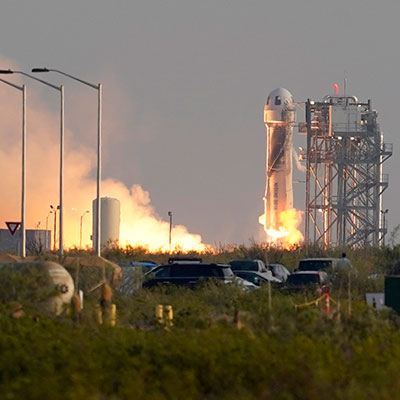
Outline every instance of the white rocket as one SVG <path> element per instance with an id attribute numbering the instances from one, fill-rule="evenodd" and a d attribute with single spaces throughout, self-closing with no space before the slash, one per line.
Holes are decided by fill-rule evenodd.
<path id="1" fill-rule="evenodd" d="M 266 162 L 266 187 L 264 200 L 265 210 L 264 216 L 265 220 L 259 222 L 263 223 L 266 230 L 279 230 L 279 221 L 278 217 L 281 212 L 293 208 L 292 167 L 292 143 L 293 129 L 295 122 L 296 112 L 295 107 L 291 93 L 287 90 L 283 88 L 278 88 L 271 92 L 268 97 L 264 110 L 264 120 L 267 131 Z"/>

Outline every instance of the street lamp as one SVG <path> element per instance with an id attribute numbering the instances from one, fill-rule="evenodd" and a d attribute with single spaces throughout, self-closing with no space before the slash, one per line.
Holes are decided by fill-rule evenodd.
<path id="1" fill-rule="evenodd" d="M 96 256 L 101 256 L 100 229 L 101 223 L 100 219 L 101 211 L 101 203 L 100 199 L 101 189 L 101 149 L 102 127 L 102 84 L 100 83 L 96 85 L 78 78 L 59 70 L 55 69 L 49 69 L 45 67 L 43 68 L 32 68 L 32 73 L 55 72 L 65 76 L 79 82 L 92 88 L 98 91 L 98 113 L 97 136 L 97 197 L 96 216 L 95 237 L 96 239 L 94 244 Z"/>
<path id="2" fill-rule="evenodd" d="M 381 210 L 381 211 L 383 218 L 383 230 L 382 241 L 382 245 L 385 246 L 385 236 L 387 232 L 386 231 L 386 214 L 387 214 L 389 210 L 387 209 L 385 210 Z"/>
<path id="3" fill-rule="evenodd" d="M 20 74 L 30 78 L 46 85 L 60 92 L 60 110 L 61 108 L 60 117 L 60 185 L 59 192 L 60 190 L 59 208 L 60 212 L 59 245 L 59 250 L 61 257 L 64 253 L 63 244 L 63 199 L 64 195 L 63 191 L 64 187 L 64 85 L 56 86 L 50 83 L 40 79 L 21 71 L 14 71 L 10 69 L 6 70 L 0 70 L 0 74 Z"/>
<path id="4" fill-rule="evenodd" d="M 50 207 L 54 213 L 54 233 L 53 231 L 54 236 L 53 251 L 57 250 L 56 249 L 56 228 L 57 214 L 57 210 L 60 210 L 60 206 L 58 205 L 56 208 L 51 205 L 50 206 Z"/>
<path id="5" fill-rule="evenodd" d="M 26 185 L 26 85 L 19 86 L 5 80 L 0 79 L 0 81 L 18 90 L 22 91 L 22 175 L 21 198 L 21 257 L 24 258 L 26 257 L 26 236 L 25 219 Z"/>
<path id="6" fill-rule="evenodd" d="M 47 244 L 49 243 L 49 247 L 48 248 L 50 248 L 50 241 L 48 235 L 49 237 L 48 232 L 48 220 L 51 213 L 54 213 L 52 212 L 54 211 L 50 210 L 46 218 L 46 230 L 45 237 L 46 242 L 45 245 L 47 250 Z"/>
<path id="7" fill-rule="evenodd" d="M 172 211 L 168 211 L 169 221 L 170 222 L 169 225 L 169 252 L 171 253 L 172 234 Z"/>
<path id="8" fill-rule="evenodd" d="M 88 210 L 86 211 L 81 215 L 80 220 L 80 250 L 82 247 L 82 227 L 83 219 L 84 215 L 91 212 Z"/>
<path id="9" fill-rule="evenodd" d="M 48 221 L 50 214 L 54 211 L 50 210 L 46 218 L 46 232 L 48 229 Z"/>

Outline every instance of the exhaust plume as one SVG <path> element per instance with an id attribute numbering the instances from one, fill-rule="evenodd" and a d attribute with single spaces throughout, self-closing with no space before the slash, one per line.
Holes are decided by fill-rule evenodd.
<path id="1" fill-rule="evenodd" d="M 50 205 L 57 206 L 59 197 L 59 114 L 58 107 L 53 109 L 42 101 L 38 86 L 34 82 L 27 81 L 27 146 L 26 229 L 35 229 L 40 221 L 40 228 L 54 230 L 54 214 L 50 213 Z M 96 180 L 92 177 L 96 164 L 96 148 L 68 128 L 74 124 L 69 122 L 70 116 L 67 97 L 66 101 L 64 213 L 64 233 L 65 249 L 79 245 L 80 231 L 80 218 L 87 209 L 91 211 L 83 220 L 83 246 L 93 247 L 90 238 L 92 228 L 92 201 L 96 196 Z M 0 186 L 1 190 L 0 203 L 0 224 L 5 229 L 5 221 L 20 221 L 21 197 L 21 129 L 22 112 L 21 93 L 0 81 L 0 118 L 2 122 L 0 129 Z M 136 183 L 129 188 L 123 183 L 113 179 L 104 179 L 102 183 L 102 196 L 114 197 L 120 200 L 121 208 L 120 242 L 122 246 L 127 244 L 144 246 L 152 250 L 169 251 L 169 222 L 162 219 L 152 207 L 149 193 Z M 189 233 L 186 227 L 177 224 L 172 231 L 172 248 L 178 248 L 182 250 L 204 250 L 206 246 L 202 242 L 201 236 Z M 11 82 L 21 84 L 20 76 L 10 75 L 4 77 Z M 13 68 L 13 62 L 1 57 L 2 66 Z M 57 93 L 45 94 L 57 105 Z M 110 121 L 108 126 L 118 126 L 119 121 Z M 104 131 L 105 144 L 111 132 Z M 104 112 L 104 120 L 111 115 Z M 91 129 L 94 138 L 96 133 L 95 129 Z M 105 145 L 103 151 L 107 150 Z"/>

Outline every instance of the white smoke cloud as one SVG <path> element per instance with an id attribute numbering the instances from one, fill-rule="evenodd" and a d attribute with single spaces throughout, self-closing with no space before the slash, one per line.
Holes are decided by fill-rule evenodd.
<path id="1" fill-rule="evenodd" d="M 53 229 L 53 217 L 49 215 L 50 205 L 57 205 L 59 197 L 59 116 L 58 107 L 53 110 L 42 100 L 43 93 L 33 81 L 22 81 L 19 75 L 5 75 L 6 79 L 17 84 L 27 83 L 27 178 L 26 227 L 31 230 L 41 220 L 41 229 L 45 228 L 46 220 L 49 229 Z M 66 119 L 66 125 L 64 205 L 64 239 L 66 248 L 79 244 L 80 218 L 85 211 L 92 209 L 92 201 L 96 196 L 96 182 L 93 174 L 96 164 L 96 145 L 89 146 L 90 142 L 69 128 L 68 118 L 72 118 L 72 111 Z M 20 221 L 21 173 L 21 93 L 0 81 L 0 144 L 0 224 L 5 228 L 5 221 Z M 121 204 L 121 224 L 120 243 L 147 246 L 152 249 L 169 249 L 169 222 L 162 220 L 151 205 L 150 194 L 139 185 L 133 185 L 129 188 L 121 182 L 110 178 L 102 181 L 102 195 L 119 199 Z M 174 244 L 186 249 L 200 249 L 204 248 L 200 235 L 190 234 L 184 226 L 174 226 L 172 234 Z M 119 118 L 117 107 L 104 113 L 105 126 L 113 127 L 112 135 L 118 136 Z M 91 245 L 90 237 L 92 225 L 89 215 L 84 218 L 83 234 L 83 245 Z M 87 113 L 93 123 L 83 121 L 83 128 L 95 132 L 96 116 L 93 110 Z M 3 66 L 18 69 L 11 60 L 0 56 L 0 61 Z M 69 110 L 76 108 L 78 104 L 85 106 L 78 96 Z M 103 150 L 107 154 L 107 143 L 109 139 L 105 139 Z M 115 91 L 108 89 L 107 95 L 113 95 Z M 47 96 L 58 96 L 55 92 Z M 68 105 L 66 96 L 66 111 Z"/>

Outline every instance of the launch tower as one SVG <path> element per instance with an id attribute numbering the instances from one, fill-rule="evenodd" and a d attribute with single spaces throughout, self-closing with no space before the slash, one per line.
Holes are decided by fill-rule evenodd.
<path id="1" fill-rule="evenodd" d="M 392 144 L 385 144 L 377 120 L 377 112 L 372 109 L 370 100 L 366 103 L 362 103 L 354 96 L 325 96 L 322 102 L 306 101 L 307 150 L 302 151 L 302 157 L 307 162 L 306 182 L 305 239 L 306 244 L 314 243 L 326 246 L 364 246 L 381 244 L 387 231 L 384 221 L 385 214 L 382 209 L 382 194 L 388 186 L 388 175 L 383 173 L 382 165 L 392 154 Z"/>

